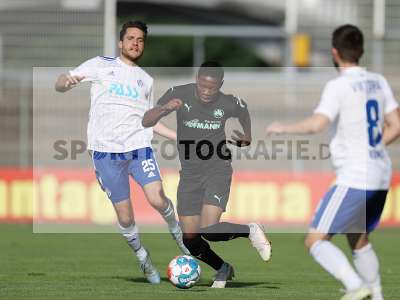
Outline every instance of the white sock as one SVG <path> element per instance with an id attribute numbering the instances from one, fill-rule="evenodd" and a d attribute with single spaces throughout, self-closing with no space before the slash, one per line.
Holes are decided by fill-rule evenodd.
<path id="1" fill-rule="evenodd" d="M 341 250 L 329 241 L 321 240 L 313 244 L 310 250 L 310 253 L 315 260 L 328 272 L 341 282 L 345 287 L 347 291 L 355 290 L 361 287 L 363 283 L 361 279 L 357 274 Z"/>
<path id="2" fill-rule="evenodd" d="M 121 233 L 126 240 L 128 244 L 134 251 L 139 259 L 139 260 L 143 260 L 146 256 L 147 254 L 145 250 L 142 246 L 140 241 L 138 228 L 136 225 L 132 225 L 126 228 L 121 226 L 122 225 L 118 224 Z"/>
<path id="3" fill-rule="evenodd" d="M 178 226 L 178 222 L 177 222 L 174 210 L 173 202 L 172 204 L 171 200 L 167 199 L 168 203 L 168 205 L 166 209 L 160 212 L 161 215 L 167 223 L 170 230 L 171 231 L 175 231 Z"/>
<path id="4" fill-rule="evenodd" d="M 372 289 L 373 293 L 373 300 L 382 300 L 383 298 L 379 270 L 379 262 L 377 256 L 370 243 L 360 249 L 353 251 L 353 259 L 355 267 L 358 273 L 366 284 Z"/>
<path id="5" fill-rule="evenodd" d="M 135 251 L 137 257 L 139 261 L 144 261 L 146 258 L 148 254 L 144 247 L 142 246 L 138 249 L 140 250 Z"/>

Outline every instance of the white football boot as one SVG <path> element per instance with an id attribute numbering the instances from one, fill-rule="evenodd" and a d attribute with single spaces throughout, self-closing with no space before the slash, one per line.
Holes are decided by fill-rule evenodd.
<path id="1" fill-rule="evenodd" d="M 363 286 L 355 290 L 349 291 L 340 299 L 342 300 L 367 300 L 372 299 L 372 291 L 367 287 Z"/>
<path id="2" fill-rule="evenodd" d="M 140 268 L 144 274 L 144 275 L 149 282 L 153 284 L 159 284 L 160 282 L 160 275 L 158 271 L 153 265 L 151 260 L 149 251 L 146 248 L 145 250 L 147 254 L 144 260 L 139 260 L 139 264 Z"/>
<path id="3" fill-rule="evenodd" d="M 271 243 L 266 236 L 264 232 L 264 229 L 262 225 L 257 223 L 249 223 L 248 226 L 250 227 L 250 231 L 249 238 L 253 247 L 257 250 L 259 254 L 264 261 L 268 261 L 271 259 L 272 251 Z"/>

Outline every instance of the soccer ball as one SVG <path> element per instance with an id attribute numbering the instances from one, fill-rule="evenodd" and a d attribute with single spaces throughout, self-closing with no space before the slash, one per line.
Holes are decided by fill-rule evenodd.
<path id="1" fill-rule="evenodd" d="M 171 283 L 178 288 L 185 289 L 190 288 L 195 285 L 200 278 L 201 269 L 199 264 L 193 257 L 186 255 L 181 255 L 183 256 L 178 256 L 171 260 L 168 266 L 167 273 L 168 278 Z"/>

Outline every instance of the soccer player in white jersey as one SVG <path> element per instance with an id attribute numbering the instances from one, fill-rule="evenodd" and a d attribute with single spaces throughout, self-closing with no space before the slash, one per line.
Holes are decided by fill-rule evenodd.
<path id="1" fill-rule="evenodd" d="M 176 220 L 172 202 L 166 197 L 163 190 L 158 166 L 152 152 L 151 143 L 153 133 L 153 128 L 145 128 L 141 125 L 142 117 L 147 110 L 153 107 L 153 78 L 135 63 L 143 54 L 147 32 L 147 25 L 138 21 L 131 21 L 124 24 L 120 32 L 120 40 L 118 44 L 120 51 L 120 56 L 116 58 L 98 56 L 85 62 L 67 74 L 60 75 L 56 83 L 56 91 L 64 92 L 85 81 L 91 83 L 91 105 L 87 132 L 88 138 L 88 148 L 92 157 L 97 178 L 102 188 L 107 194 L 113 205 L 118 219 L 120 231 L 136 254 L 141 268 L 150 283 L 160 283 L 160 275 L 151 262 L 149 253 L 141 244 L 137 227 L 134 220 L 130 197 L 129 174 L 133 177 L 141 186 L 149 202 L 161 215 L 168 224 L 169 230 L 180 248 L 184 253 L 189 254 L 182 241 L 182 232 Z M 157 134 L 176 140 L 176 132 L 159 123 L 154 129 Z"/>
<path id="2" fill-rule="evenodd" d="M 345 25 L 334 30 L 332 38 L 332 53 L 334 62 L 340 73 L 338 77 L 328 82 L 325 87 L 319 104 L 311 117 L 292 124 L 272 123 L 266 130 L 267 134 L 311 134 L 321 132 L 332 122 L 336 121 L 336 133 L 330 144 L 330 150 L 337 177 L 336 184 L 331 188 L 320 202 L 305 240 L 305 244 L 313 258 L 328 272 L 341 282 L 346 287 L 346 293 L 342 299 L 383 299 L 380 277 L 378 258 L 368 238 L 369 233 L 377 226 L 384 206 L 391 179 L 391 162 L 385 147 L 396 139 L 400 134 L 400 119 L 397 111 L 398 105 L 386 80 L 382 75 L 370 72 L 360 67 L 358 63 L 363 53 L 363 36 L 361 31 L 353 25 Z M 346 234 L 348 242 L 353 254 L 354 269 L 341 250 L 330 241 L 332 236 L 339 233 Z"/>

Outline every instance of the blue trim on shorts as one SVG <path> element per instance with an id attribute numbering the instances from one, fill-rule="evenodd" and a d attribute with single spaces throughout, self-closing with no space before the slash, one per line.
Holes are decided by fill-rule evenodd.
<path id="1" fill-rule="evenodd" d="M 370 232 L 374 230 L 379 223 L 380 219 L 385 203 L 388 190 L 363 190 L 351 188 L 343 186 L 333 186 L 326 194 L 321 201 L 312 220 L 311 227 L 319 232 L 332 234 L 343 233 L 355 233 Z"/>

